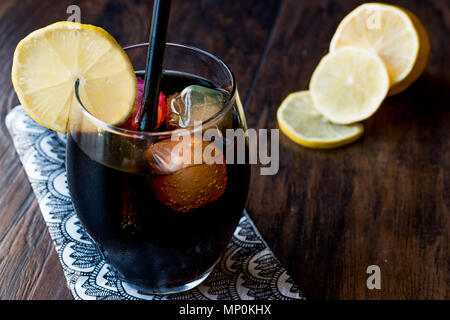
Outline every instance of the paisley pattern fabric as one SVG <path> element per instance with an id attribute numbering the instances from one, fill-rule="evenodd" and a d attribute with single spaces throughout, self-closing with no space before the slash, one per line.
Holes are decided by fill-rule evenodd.
<path id="1" fill-rule="evenodd" d="M 211 274 L 202 284 L 187 292 L 169 295 L 148 295 L 138 292 L 125 282 L 119 280 L 113 268 L 105 262 L 75 214 L 68 188 L 65 169 L 65 155 L 66 137 L 39 125 L 26 114 L 21 106 L 17 106 L 7 116 L 6 123 L 40 206 L 41 211 L 52 238 L 66 277 L 68 285 L 76 299 L 147 299 L 228 300 L 261 299 L 303 299 L 302 295 L 260 235 L 245 211 L 228 247 Z"/>

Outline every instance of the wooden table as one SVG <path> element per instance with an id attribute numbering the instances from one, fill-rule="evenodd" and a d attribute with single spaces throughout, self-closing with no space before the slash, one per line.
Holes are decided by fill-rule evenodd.
<path id="1" fill-rule="evenodd" d="M 328 151 L 305 150 L 280 134 L 280 170 L 277 176 L 260 176 L 258 168 L 254 168 L 247 209 L 265 239 L 306 296 L 311 299 L 448 299 L 448 220 L 450 200 L 450 108 L 450 8 L 448 0 L 404 0 L 396 2 L 416 13 L 428 29 L 431 39 L 431 57 L 424 75 L 406 92 L 386 100 L 375 116 L 365 122 L 366 132 L 363 138 L 350 146 Z M 349 0 L 310 1 L 292 0 L 201 0 L 191 1 L 173 0 L 168 40 L 198 46 L 221 56 L 232 68 L 238 80 L 241 98 L 245 105 L 249 127 L 258 128 L 277 128 L 276 111 L 283 98 L 291 92 L 306 89 L 312 72 L 322 56 L 327 53 L 329 42 L 340 20 L 361 2 Z M 10 78 L 12 56 L 18 41 L 34 30 L 59 20 L 67 19 L 66 9 L 71 3 L 81 7 L 81 21 L 104 27 L 123 45 L 142 42 L 147 39 L 153 1 L 108 0 L 84 1 L 16 0 L 1 0 L 0 5 L 0 55 L 1 59 L 0 92 L 0 299 L 71 299 L 59 261 L 35 199 L 4 123 L 5 114 L 18 103 Z M 381 269 L 382 290 L 368 290 L 366 286 L 366 267 L 377 264 Z"/>

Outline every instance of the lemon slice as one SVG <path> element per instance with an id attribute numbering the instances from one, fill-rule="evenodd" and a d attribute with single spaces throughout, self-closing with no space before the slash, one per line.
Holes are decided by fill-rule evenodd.
<path id="1" fill-rule="evenodd" d="M 364 129 L 362 124 L 342 125 L 333 124 L 323 117 L 315 110 L 311 96 L 309 91 L 300 91 L 291 94 L 283 101 L 277 112 L 277 118 L 280 128 L 285 135 L 295 142 L 306 147 L 326 149 L 338 147 L 352 142 L 359 138 L 363 133 Z"/>
<path id="2" fill-rule="evenodd" d="M 426 30 L 418 18 L 408 10 L 394 6 L 376 3 L 368 3 L 359 6 L 347 15 L 340 23 L 331 41 L 330 52 L 343 47 L 353 46 L 367 49 L 379 55 L 385 63 L 389 74 L 391 85 L 390 96 L 404 90 L 416 80 L 422 73 L 426 66 L 430 50 L 429 40 Z"/>
<path id="3" fill-rule="evenodd" d="M 363 120 L 371 116 L 378 108 L 387 94 L 389 87 L 389 77 L 383 61 L 375 54 L 360 48 L 345 47 L 328 54 L 322 59 L 314 71 L 310 82 L 309 87 L 315 108 L 324 116 L 331 121 L 338 124 L 347 124 Z"/>
<path id="4" fill-rule="evenodd" d="M 99 27 L 70 22 L 58 22 L 33 32 L 20 42 L 15 51 L 12 70 L 12 79 L 15 90 L 24 109 L 37 122 L 49 128 L 63 133 L 67 131 L 67 124 L 71 107 L 77 103 L 75 92 L 75 83 L 79 78 L 79 92 L 81 100 L 88 111 L 98 118 L 110 124 L 118 124 L 126 120 L 131 113 L 137 96 L 137 82 L 132 65 L 127 55 L 111 35 Z"/>

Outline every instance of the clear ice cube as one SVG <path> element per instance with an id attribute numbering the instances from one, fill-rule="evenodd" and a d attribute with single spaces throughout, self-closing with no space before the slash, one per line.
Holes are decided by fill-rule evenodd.
<path id="1" fill-rule="evenodd" d="M 207 120 L 217 113 L 225 104 L 228 98 L 228 94 L 224 91 L 209 88 L 197 85 L 192 85 L 187 87 L 180 93 L 174 96 L 170 101 L 170 105 L 168 109 L 167 124 L 170 129 L 190 127 L 194 125 L 194 121 L 203 121 Z"/>

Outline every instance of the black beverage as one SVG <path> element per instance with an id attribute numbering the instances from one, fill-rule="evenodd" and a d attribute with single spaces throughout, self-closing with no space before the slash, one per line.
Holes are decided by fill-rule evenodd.
<path id="1" fill-rule="evenodd" d="M 169 291 L 204 275 L 213 267 L 225 249 L 242 214 L 248 191 L 250 170 L 248 164 L 203 164 L 184 167 L 172 173 L 156 174 L 140 165 L 134 166 L 133 170 L 122 170 L 106 161 L 99 161 L 90 156 L 85 146 L 92 140 L 94 144 L 99 138 L 98 133 L 87 130 L 86 132 L 77 132 L 75 140 L 73 132 L 68 135 L 66 164 L 70 191 L 77 214 L 85 228 L 98 245 L 107 262 L 114 266 L 121 277 L 142 288 L 163 288 Z M 161 91 L 167 96 L 180 91 L 192 84 L 215 88 L 212 84 L 205 80 L 191 76 L 174 73 L 165 73 L 161 80 Z M 110 138 L 104 143 L 107 156 L 113 157 L 127 148 L 143 149 L 141 145 L 133 142 L 124 141 L 124 137 Z M 241 124 L 236 108 L 232 110 L 230 128 L 237 128 Z M 161 140 L 154 145 L 163 145 Z"/>

